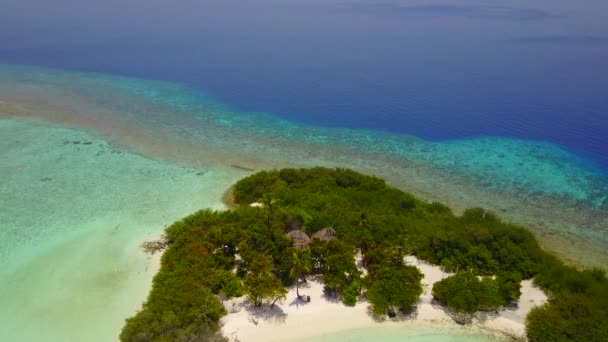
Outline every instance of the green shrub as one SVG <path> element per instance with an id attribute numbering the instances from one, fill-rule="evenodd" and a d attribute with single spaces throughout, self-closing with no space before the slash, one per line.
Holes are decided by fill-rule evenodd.
<path id="1" fill-rule="evenodd" d="M 362 286 L 360 280 L 358 279 L 354 279 L 350 284 L 346 286 L 342 292 L 342 297 L 344 304 L 351 306 L 354 306 L 361 291 Z"/>
<path id="2" fill-rule="evenodd" d="M 505 292 L 503 287 L 505 283 L 488 277 L 484 277 L 480 279 L 471 272 L 459 272 L 434 284 L 432 292 L 435 299 L 459 313 L 468 314 L 472 314 L 479 310 L 490 311 L 497 310 L 509 304 L 510 299 L 505 296 Z M 507 295 L 513 295 L 509 291 Z"/>
<path id="3" fill-rule="evenodd" d="M 607 341 L 608 301 L 608 285 L 604 272 L 596 269 L 582 271 L 566 266 L 558 259 L 542 250 L 532 234 L 526 229 L 503 222 L 494 214 L 480 208 L 467 209 L 460 218 L 443 204 L 422 201 L 409 194 L 387 186 L 383 180 L 344 169 L 310 168 L 259 172 L 240 181 L 234 186 L 234 201 L 242 207 L 226 212 L 200 211 L 168 227 L 165 234 L 171 243 L 163 256 L 161 269 L 154 279 L 152 290 L 141 311 L 128 320 L 120 336 L 122 341 L 219 340 L 218 320 L 224 312 L 217 297 L 222 292 L 227 298 L 247 292 L 252 295 L 252 280 L 243 287 L 241 279 L 253 279 L 258 255 L 266 258 L 271 269 L 263 272 L 264 286 L 277 290 L 263 299 L 271 302 L 281 297 L 281 286 L 292 282 L 290 257 L 293 253 L 290 239 L 284 238 L 284 230 L 299 227 L 310 233 L 326 227 L 334 227 L 339 239 L 328 242 L 313 241 L 310 246 L 311 272 L 320 274 L 326 285 L 342 296 L 346 304 L 354 304 L 361 289 L 360 282 L 367 287 L 367 297 L 376 313 L 412 309 L 422 292 L 420 271 L 403 263 L 403 255 L 412 253 L 421 259 L 459 273 L 436 284 L 432 291 L 437 300 L 460 312 L 471 313 L 479 309 L 494 310 L 515 301 L 520 295 L 520 280 L 534 277 L 535 283 L 554 294 L 555 299 L 545 306 L 533 310 L 525 323 L 531 341 Z M 362 282 L 353 258 L 356 247 L 364 253 L 364 262 L 370 273 Z M 264 208 L 251 208 L 248 204 L 254 202 L 268 203 Z M 496 279 L 478 279 L 476 275 L 497 275 Z M 236 263 L 237 252 L 242 260 Z"/>

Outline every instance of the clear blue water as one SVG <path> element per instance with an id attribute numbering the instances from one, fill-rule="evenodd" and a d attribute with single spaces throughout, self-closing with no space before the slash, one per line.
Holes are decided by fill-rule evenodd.
<path id="1" fill-rule="evenodd" d="M 605 266 L 608 262 L 608 47 L 607 1 L 593 0 L 579 2 L 539 0 L 531 4 L 512 1 L 409 1 L 405 2 L 265 0 L 255 2 L 183 0 L 176 4 L 157 0 L 120 2 L 3 0 L 0 14 L 0 175 L 5 182 L 0 182 L 0 290 L 0 340 L 112 340 L 125 318 L 139 306 L 151 277 L 150 262 L 136 250 L 140 240 L 160 234 L 164 225 L 200 207 L 222 208 L 219 200 L 224 189 L 251 169 L 292 166 L 343 166 L 382 176 L 394 185 L 430 200 L 442 201 L 458 211 L 474 205 L 492 209 L 508 220 L 529 226 L 545 246 L 569 261 L 588 266 Z M 357 338 L 352 331 L 335 339 Z M 409 332 L 397 331 L 387 341 Z M 442 339 L 443 331 L 428 339 Z"/>
<path id="2" fill-rule="evenodd" d="M 296 123 L 267 114 L 237 111 L 196 90 L 175 83 L 120 77 L 96 73 L 80 73 L 26 66 L 0 65 L 0 101 L 9 104 L 1 112 L 47 120 L 93 132 L 127 149 L 147 156 L 197 167 L 211 164 L 225 166 L 237 165 L 252 169 L 292 166 L 343 166 L 382 176 L 395 185 L 430 200 L 437 200 L 448 204 L 458 212 L 466 207 L 481 206 L 495 211 L 508 220 L 529 226 L 548 248 L 569 260 L 586 265 L 603 265 L 607 260 L 608 230 L 608 177 L 579 156 L 548 142 L 491 136 L 439 141 L 428 141 L 412 135 L 386 133 L 376 130 L 333 128 Z"/>
<path id="3" fill-rule="evenodd" d="M 340 1 L 262 0 L 253 2 L 231 1 L 181 1 L 177 4 L 158 0 L 110 1 L 103 2 L 58 0 L 51 2 L 4 0 L 0 17 L 0 62 L 40 65 L 175 81 L 200 90 L 240 112 L 264 112 L 297 122 L 324 126 L 373 129 L 414 135 L 427 140 L 438 141 L 485 136 L 497 136 L 551 142 L 574 153 L 605 172 L 608 167 L 608 26 L 605 21 L 608 3 L 602 0 L 569 1 L 542 0 L 531 3 L 509 0 L 486 2 L 460 0 L 452 1 Z"/>
<path id="4" fill-rule="evenodd" d="M 223 209 L 220 199 L 224 189 L 246 173 L 232 168 L 204 167 L 191 168 L 143 157 L 124 150 L 96 136 L 78 130 L 20 120 L 0 119 L 0 174 L 3 180 L 0 186 L 0 329 L 0 341 L 28 342 L 115 341 L 126 318 L 136 311 L 147 296 L 156 267 L 138 247 L 143 240 L 157 239 L 166 225 L 201 208 Z"/>

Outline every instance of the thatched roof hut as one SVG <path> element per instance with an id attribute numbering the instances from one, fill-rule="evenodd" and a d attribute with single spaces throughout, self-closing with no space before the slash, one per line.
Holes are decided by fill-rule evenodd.
<path id="1" fill-rule="evenodd" d="M 317 239 L 323 241 L 328 241 L 336 238 L 336 232 L 333 228 L 329 227 L 328 228 L 324 228 L 318 231 L 312 235 L 312 239 Z"/>
<path id="2" fill-rule="evenodd" d="M 291 238 L 293 242 L 293 246 L 298 249 L 302 249 L 307 248 L 311 240 L 310 239 L 307 234 L 300 230 L 293 230 L 285 234 L 288 238 Z"/>

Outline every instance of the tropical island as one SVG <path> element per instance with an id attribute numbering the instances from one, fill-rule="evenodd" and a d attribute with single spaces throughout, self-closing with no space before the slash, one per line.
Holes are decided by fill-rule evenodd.
<path id="1" fill-rule="evenodd" d="M 421 297 L 427 291 L 454 321 L 466 325 L 480 313 L 491 313 L 516 305 L 522 294 L 522 281 L 532 282 L 543 290 L 549 301 L 530 310 L 525 321 L 525 337 L 531 341 L 608 341 L 608 282 L 603 269 L 579 270 L 542 250 L 532 233 L 524 228 L 501 221 L 496 215 L 481 208 L 471 208 L 458 217 L 446 206 L 436 202 L 428 203 L 388 185 L 381 179 L 345 169 L 312 168 L 263 171 L 239 181 L 230 192 L 231 209 L 224 211 L 201 210 L 166 228 L 165 242 L 151 245 L 152 250 L 165 248 L 160 270 L 154 279 L 152 289 L 141 311 L 127 321 L 120 336 L 121 341 L 226 341 L 221 329 L 221 320 L 230 310 L 230 303 L 237 297 L 251 310 L 269 311 L 286 298 L 301 306 L 312 300 L 301 288 L 312 278 L 323 286 L 324 297 L 345 307 L 368 304 L 370 316 L 378 320 L 415 316 Z M 422 264 L 442 269 L 447 276 L 434 282 L 431 289 L 424 289 Z M 295 298 L 287 298 L 287 288 L 295 289 Z"/>

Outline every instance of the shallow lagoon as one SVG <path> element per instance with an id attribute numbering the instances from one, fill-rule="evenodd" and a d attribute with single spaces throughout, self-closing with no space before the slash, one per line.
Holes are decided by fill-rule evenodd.
<path id="1" fill-rule="evenodd" d="M 367 342 L 371 341 L 378 342 L 397 342 L 401 341 L 420 342 L 505 342 L 510 339 L 481 332 L 466 331 L 468 330 L 419 328 L 403 329 L 391 327 L 389 328 L 378 328 L 358 329 L 320 336 L 300 341 L 301 342 L 311 342 L 315 341 L 324 342 Z"/>
<path id="2" fill-rule="evenodd" d="M 410 1 L 407 5 L 361 1 L 259 1 L 248 3 L 186 1 L 179 4 L 158 1 L 96 2 L 7 0 L 0 14 L 0 63 L 23 63 L 141 77 L 147 80 L 0 64 L 0 340 L 113 340 L 125 319 L 138 307 L 149 286 L 155 264 L 137 250 L 141 240 L 158 236 L 166 224 L 201 207 L 221 208 L 220 198 L 224 188 L 253 169 L 289 166 L 345 166 L 384 177 L 394 185 L 427 199 L 442 201 L 459 211 L 469 206 L 484 206 L 508 220 L 530 226 L 545 246 L 571 262 L 591 266 L 608 265 L 608 168 L 606 102 L 608 50 L 604 0 L 568 1 L 543 0 L 528 4 L 506 1 L 484 4 L 461 0 L 447 4 Z M 444 335 L 425 335 L 418 338 L 443 339 Z M 417 136 L 382 133 L 371 128 Z M 351 333 L 333 338 L 354 338 Z M 151 80 L 173 80 L 181 84 Z"/>
<path id="3" fill-rule="evenodd" d="M 472 206 L 482 206 L 495 211 L 508 220 L 529 226 L 545 246 L 572 262 L 585 265 L 604 265 L 608 263 L 608 255 L 605 251 L 608 244 L 608 177 L 576 156 L 551 143 L 493 137 L 483 137 L 437 142 L 430 142 L 411 136 L 364 130 L 325 128 L 292 123 L 264 113 L 246 113 L 235 111 L 194 90 L 173 83 L 143 80 L 98 74 L 65 72 L 49 69 L 0 65 L 0 93 L 4 112 L 13 116 L 34 118 L 86 129 L 136 153 L 192 167 L 235 166 L 253 170 L 272 167 L 321 165 L 349 167 L 386 178 L 392 184 L 427 199 L 445 202 L 457 211 Z"/>
<path id="4" fill-rule="evenodd" d="M 22 121 L 0 119 L 0 135 L 3 139 L 0 169 L 3 179 L 0 189 L 1 204 L 0 257 L 0 341 L 110 341 L 115 339 L 125 319 L 134 312 L 145 298 L 158 260 L 153 261 L 137 248 L 142 240 L 159 237 L 165 225 L 203 207 L 223 209 L 220 199 L 225 188 L 245 173 L 234 169 L 183 167 L 129 153 L 95 136 L 76 130 Z"/>
<path id="5" fill-rule="evenodd" d="M 158 259 L 144 255 L 138 248 L 142 240 L 156 238 L 167 224 L 202 207 L 223 209 L 220 199 L 225 188 L 248 172 L 234 167 L 191 168 L 135 155 L 87 132 L 19 119 L 1 119 L 0 134 L 11 142 L 2 146 L 2 173 L 5 179 L 0 190 L 2 200 L 1 221 L 7 223 L 0 232 L 2 260 L 0 275 L 1 306 L 0 315 L 0 339 L 15 341 L 109 341 L 115 339 L 125 319 L 137 310 L 149 290 L 151 279 L 158 266 Z M 443 334 L 436 331 L 430 338 L 451 338 L 455 341 L 494 341 L 489 335 L 447 331 Z M 380 335 L 389 339 L 398 336 L 430 341 L 426 332 L 419 336 L 416 331 L 393 329 L 395 333 L 386 335 L 385 329 Z"/>
<path id="6" fill-rule="evenodd" d="M 299 126 L 264 114 L 243 115 L 179 85 L 96 74 L 73 73 L 39 68 L 2 66 L 0 70 L 1 118 L 0 171 L 5 181 L 0 185 L 0 219 L 4 223 L 0 235 L 2 309 L 0 315 L 2 340 L 112 340 L 120 330 L 124 320 L 138 308 L 149 288 L 155 264 L 137 249 L 142 240 L 157 237 L 166 225 L 202 207 L 222 208 L 221 195 L 230 184 L 254 170 L 271 167 L 324 165 L 350 167 L 387 178 L 391 183 L 427 199 L 446 202 L 458 211 L 477 204 L 491 209 L 510 220 L 529 225 L 545 245 L 568 259 L 589 265 L 606 265 L 606 178 L 570 154 L 551 144 L 490 137 L 438 143 L 432 143 L 413 137 L 366 131 Z M 488 336 L 472 336 L 474 340 Z"/>
<path id="7" fill-rule="evenodd" d="M 432 143 L 413 137 L 372 131 L 322 128 L 291 123 L 266 114 L 239 113 L 190 89 L 171 83 L 17 66 L 0 66 L 1 136 L 0 172 L 5 180 L 0 187 L 0 220 L 7 223 L 0 232 L 0 252 L 2 256 L 0 330 L 2 340 L 112 340 L 118 333 L 125 318 L 132 314 L 145 298 L 155 265 L 137 249 L 140 241 L 158 236 L 166 225 L 202 207 L 222 208 L 221 195 L 230 184 L 254 170 L 272 167 L 325 165 L 350 167 L 387 178 L 393 184 L 428 199 L 446 202 L 458 211 L 473 205 L 484 206 L 515 222 L 529 225 L 547 246 L 573 261 L 590 265 L 606 264 L 606 179 L 601 173 L 553 144 L 491 137 Z M 488 337 L 473 335 L 473 342 Z"/>

